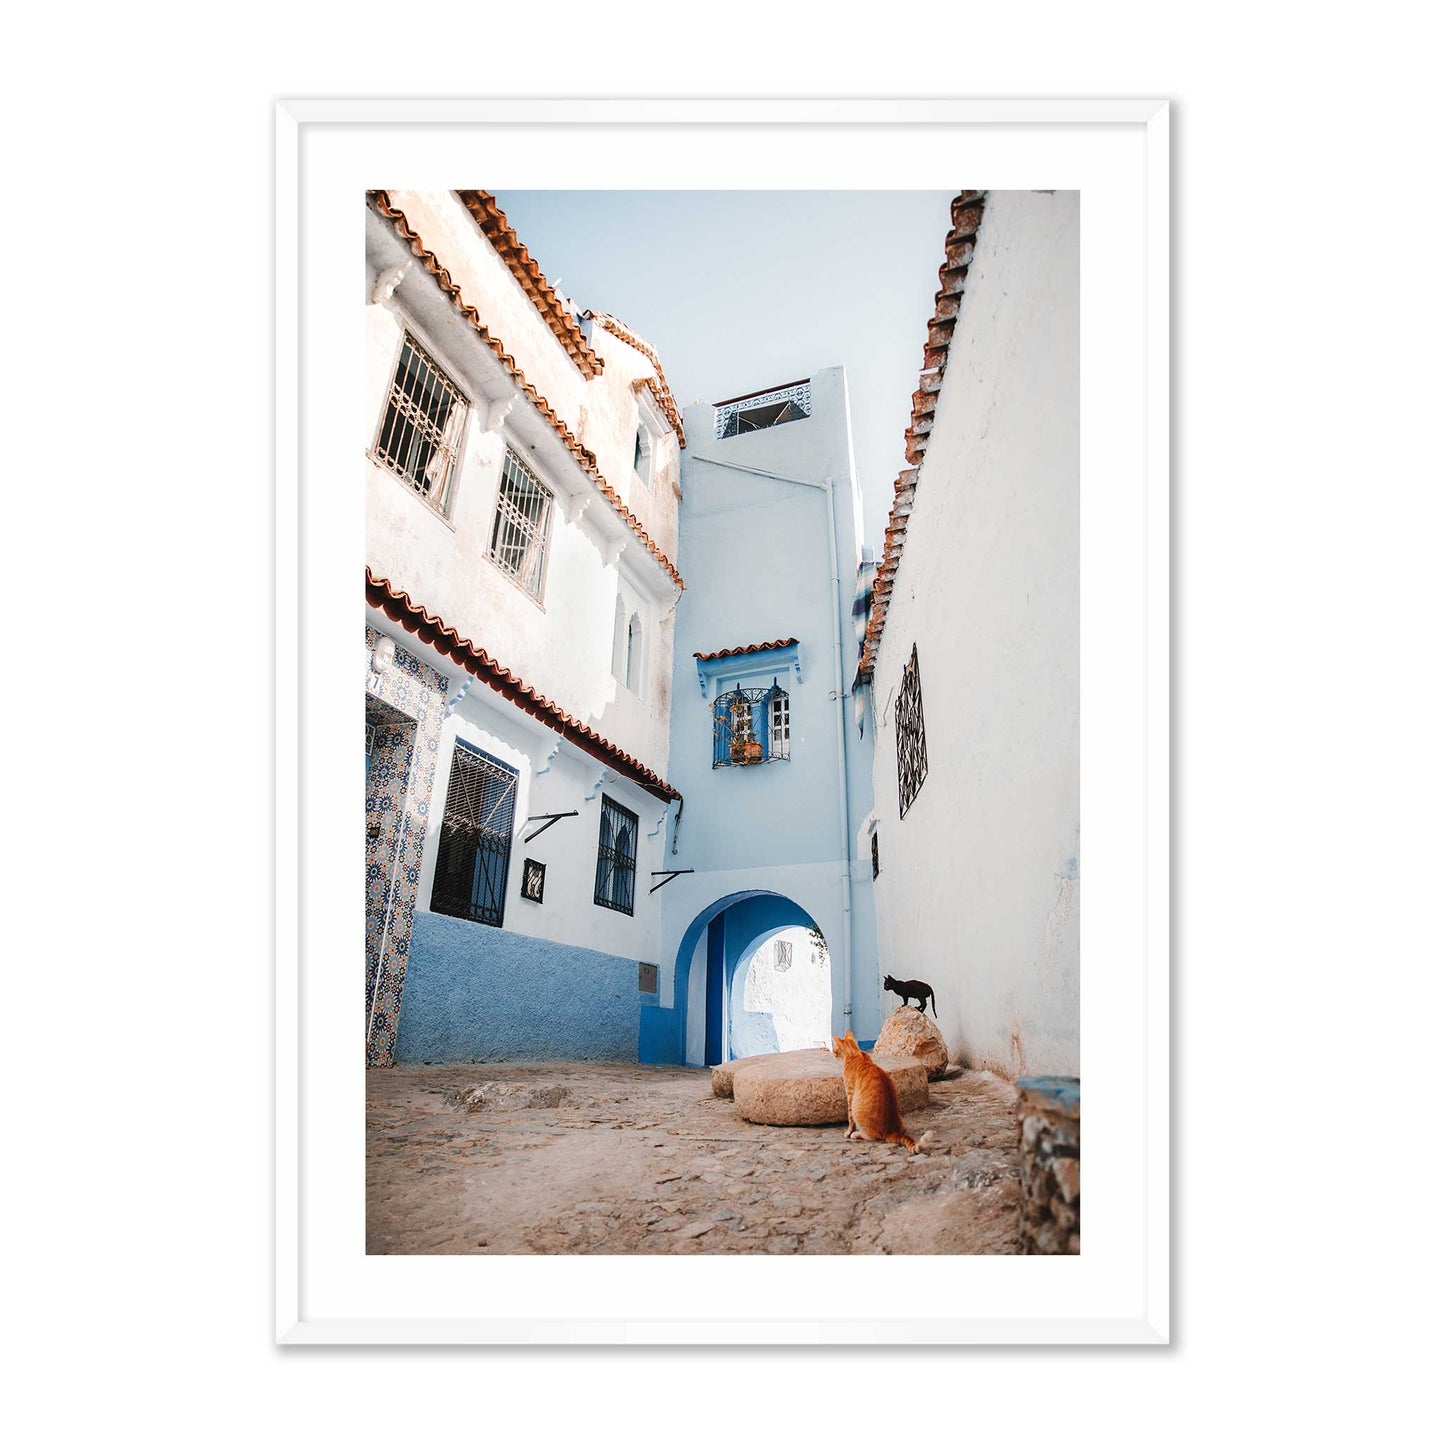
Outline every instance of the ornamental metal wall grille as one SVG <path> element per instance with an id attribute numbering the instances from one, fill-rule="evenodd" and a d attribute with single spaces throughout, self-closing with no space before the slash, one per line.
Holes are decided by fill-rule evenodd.
<path id="1" fill-rule="evenodd" d="M 714 768 L 740 766 L 788 760 L 790 756 L 790 715 L 788 694 L 775 682 L 768 688 L 736 688 L 720 695 L 713 704 Z"/>
<path id="2" fill-rule="evenodd" d="M 516 799 L 517 771 L 458 741 L 453 753 L 431 902 L 432 911 L 499 927 L 503 922 Z"/>
<path id="3" fill-rule="evenodd" d="M 638 830 L 638 816 L 604 795 L 602 801 L 598 856 L 594 892 L 594 903 L 629 915 L 633 914 Z"/>
<path id="4" fill-rule="evenodd" d="M 510 447 L 505 452 L 489 555 L 504 572 L 533 597 L 541 599 L 550 527 L 553 494 Z"/>
<path id="5" fill-rule="evenodd" d="M 807 418 L 811 415 L 811 382 L 801 382 L 777 390 L 735 400 L 717 407 L 715 417 L 715 438 L 722 439 Z"/>
<path id="6" fill-rule="evenodd" d="M 372 455 L 407 484 L 440 513 L 448 511 L 451 474 L 462 442 L 467 408 L 459 390 L 410 334 L 404 334 L 400 355 Z"/>
<path id="7" fill-rule="evenodd" d="M 906 815 L 927 774 L 927 757 L 917 649 L 914 645 L 910 661 L 905 667 L 900 692 L 895 704 L 895 712 L 900 818 Z"/>

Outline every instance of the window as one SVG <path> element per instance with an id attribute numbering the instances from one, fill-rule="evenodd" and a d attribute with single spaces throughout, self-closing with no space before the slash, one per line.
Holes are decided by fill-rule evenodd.
<path id="1" fill-rule="evenodd" d="M 905 817 L 927 774 L 927 758 L 917 650 L 915 644 L 909 664 L 905 667 L 899 696 L 895 704 L 895 716 L 900 818 Z"/>
<path id="2" fill-rule="evenodd" d="M 646 672 L 646 652 L 644 626 L 639 609 L 629 612 L 629 605 L 636 600 L 619 592 L 615 601 L 613 645 L 611 671 L 616 681 L 636 695 L 641 696 Z"/>
<path id="3" fill-rule="evenodd" d="M 642 485 L 650 492 L 653 488 L 653 470 L 654 442 L 652 436 L 644 425 L 639 424 L 635 436 L 633 467 L 635 474 Z"/>
<path id="4" fill-rule="evenodd" d="M 503 921 L 505 897 L 513 829 L 517 779 L 517 771 L 458 740 L 453 753 L 431 901 L 432 911 L 500 927 Z"/>
<path id="5" fill-rule="evenodd" d="M 879 851 L 878 834 L 874 832 L 871 838 L 871 852 L 872 876 L 876 879 L 879 875 Z"/>
<path id="6" fill-rule="evenodd" d="M 655 491 L 659 478 L 664 474 L 664 462 L 671 454 L 666 441 L 672 433 L 671 427 L 656 397 L 650 389 L 650 380 L 633 382 L 636 411 L 634 434 L 633 469 L 635 478 L 641 487 L 649 491 Z"/>
<path id="7" fill-rule="evenodd" d="M 450 482 L 464 433 L 467 408 L 460 391 L 410 334 L 404 334 L 400 355 L 372 455 L 444 516 L 450 507 Z"/>
<path id="8" fill-rule="evenodd" d="M 638 817 L 603 794 L 598 855 L 594 892 L 594 903 L 629 915 L 633 914 L 638 830 Z"/>
<path id="9" fill-rule="evenodd" d="M 642 661 L 642 642 L 640 618 L 634 612 L 628 622 L 626 637 L 626 653 L 625 686 L 635 694 L 640 692 Z"/>
<path id="10" fill-rule="evenodd" d="M 789 697 L 774 680 L 769 688 L 737 687 L 718 696 L 713 706 L 714 748 L 713 768 L 788 760 L 790 753 Z"/>
<path id="11" fill-rule="evenodd" d="M 779 939 L 775 941 L 774 954 L 774 966 L 776 972 L 785 972 L 790 970 L 792 963 L 792 942 Z"/>
<path id="12" fill-rule="evenodd" d="M 715 404 L 715 437 L 722 439 L 807 418 L 811 415 L 811 384 L 805 380 L 783 387 Z"/>
<path id="13" fill-rule="evenodd" d="M 620 593 L 615 600 L 612 674 L 619 683 L 626 684 L 627 674 L 627 661 L 626 652 L 628 636 L 628 623 L 625 605 Z"/>
<path id="14" fill-rule="evenodd" d="M 790 737 L 789 699 L 788 694 L 774 687 L 769 703 L 769 752 L 771 756 L 784 758 L 788 756 Z"/>
<path id="15" fill-rule="evenodd" d="M 490 558 L 525 591 L 539 601 L 542 595 L 551 516 L 552 494 L 509 446 L 505 452 L 490 550 Z"/>

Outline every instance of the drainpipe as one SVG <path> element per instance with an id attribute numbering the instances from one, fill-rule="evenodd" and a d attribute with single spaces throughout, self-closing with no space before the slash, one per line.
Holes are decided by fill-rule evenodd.
<path id="1" fill-rule="evenodd" d="M 839 585 L 841 581 L 836 527 L 833 482 L 831 478 L 821 481 L 791 477 L 765 470 L 699 456 L 698 461 L 708 465 L 822 491 L 826 497 L 830 559 L 832 575 L 832 604 L 831 608 L 834 648 L 836 754 L 837 758 L 840 843 L 844 865 L 843 884 L 843 953 L 845 988 L 845 1029 L 851 1028 L 852 1004 L 852 955 L 851 944 L 852 922 L 851 839 L 848 821 L 848 790 L 845 753 L 845 728 L 843 714 L 845 703 Z"/>

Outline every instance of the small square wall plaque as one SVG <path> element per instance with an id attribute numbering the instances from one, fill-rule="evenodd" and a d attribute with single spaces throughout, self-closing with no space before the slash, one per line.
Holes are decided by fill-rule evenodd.
<path id="1" fill-rule="evenodd" d="M 542 863 L 529 858 L 524 860 L 521 891 L 522 897 L 539 904 L 543 901 L 546 866 Z"/>

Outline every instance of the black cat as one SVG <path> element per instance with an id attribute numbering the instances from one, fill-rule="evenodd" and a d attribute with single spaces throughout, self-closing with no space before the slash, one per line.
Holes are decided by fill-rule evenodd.
<path id="1" fill-rule="evenodd" d="M 936 1004 L 932 988 L 924 982 L 913 980 L 894 980 L 891 975 L 885 975 L 883 982 L 885 990 L 896 993 L 906 1005 L 914 997 L 918 998 L 918 1011 L 925 1012 L 924 1005 L 925 1001 L 932 1005 L 935 1017 L 937 1017 Z"/>

